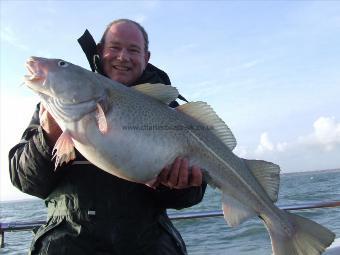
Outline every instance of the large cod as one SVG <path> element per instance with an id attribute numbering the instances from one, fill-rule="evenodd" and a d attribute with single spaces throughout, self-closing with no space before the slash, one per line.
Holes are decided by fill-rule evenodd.
<path id="1" fill-rule="evenodd" d="M 259 216 L 267 227 L 272 243 L 273 255 L 319 255 L 333 242 L 335 235 L 328 229 L 308 219 L 281 210 L 274 205 L 278 197 L 280 167 L 272 163 L 259 160 L 248 160 L 237 157 L 232 151 L 236 145 L 236 140 L 227 126 L 216 114 L 209 105 L 203 102 L 190 102 L 173 109 L 167 105 L 178 97 L 177 88 L 160 84 L 144 84 L 133 87 L 128 87 L 63 60 L 32 57 L 25 62 L 30 74 L 25 76 L 25 84 L 41 96 L 41 101 L 60 126 L 63 131 L 55 146 L 56 167 L 75 158 L 74 147 L 89 161 L 103 170 L 124 179 L 140 183 L 152 183 L 157 177 L 163 167 L 173 162 L 176 157 L 180 156 L 188 158 L 191 165 L 199 165 L 204 171 L 205 178 L 211 186 L 219 188 L 222 192 L 222 204 L 225 220 L 233 227 L 253 216 Z"/>

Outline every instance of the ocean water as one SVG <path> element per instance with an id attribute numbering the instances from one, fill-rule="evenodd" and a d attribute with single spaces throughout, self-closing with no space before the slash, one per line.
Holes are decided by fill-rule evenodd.
<path id="1" fill-rule="evenodd" d="M 237 227 L 232 228 L 227 225 L 222 217 L 213 217 L 200 219 L 180 220 L 173 221 L 175 225 L 181 233 L 187 245 L 189 255 L 228 255 L 232 254 L 243 255 L 268 255 L 272 254 L 270 240 L 266 230 L 264 226 L 260 220 L 256 218 L 248 220 Z M 300 173 L 286 174 L 281 176 L 281 183 L 278 204 L 299 204 L 307 202 L 326 201 L 340 200 L 340 170 L 335 170 L 331 171 L 307 172 Z M 46 212 L 43 201 L 39 200 L 29 200 L 27 201 L 5 202 L 0 202 L 0 222 L 16 222 L 46 220 Z M 335 208 L 311 209 L 293 212 L 313 220 L 327 227 L 336 233 L 338 239 L 340 236 L 340 207 Z M 30 245 L 32 238 L 32 233 L 29 231 L 21 231 L 17 232 L 5 232 L 5 247 L 0 249 L 0 254 L 26 254 Z M 199 205 L 183 210 L 184 211 L 217 210 L 221 208 L 221 196 L 218 190 L 208 189 L 203 201 Z"/>

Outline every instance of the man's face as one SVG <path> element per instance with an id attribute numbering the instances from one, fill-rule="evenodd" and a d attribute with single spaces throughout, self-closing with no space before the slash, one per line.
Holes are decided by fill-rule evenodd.
<path id="1" fill-rule="evenodd" d="M 140 78 L 149 60 L 150 54 L 145 51 L 145 44 L 143 34 L 134 24 L 123 22 L 119 23 L 113 24 L 107 33 L 105 39 L 105 43 L 100 50 L 104 71 L 109 78 L 129 86 L 134 82 Z"/>

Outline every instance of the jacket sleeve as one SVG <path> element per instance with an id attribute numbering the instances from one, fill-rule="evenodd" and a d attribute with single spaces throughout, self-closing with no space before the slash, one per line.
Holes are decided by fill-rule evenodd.
<path id="1" fill-rule="evenodd" d="M 10 176 L 12 184 L 22 191 L 28 194 L 41 198 L 46 198 L 55 187 L 62 174 L 61 168 L 54 171 L 54 164 L 52 161 L 52 149 L 47 144 L 44 136 L 44 132 L 39 124 L 39 110 L 40 104 L 38 104 L 31 121 L 29 125 L 23 134 L 21 141 L 9 151 L 9 166 Z"/>
<path id="2" fill-rule="evenodd" d="M 202 201 L 206 189 L 207 183 L 203 181 L 202 185 L 198 187 L 193 187 L 182 189 L 171 189 L 162 185 L 156 189 L 155 193 L 155 197 L 158 205 L 162 208 L 182 209 L 188 207 L 190 207 Z"/>

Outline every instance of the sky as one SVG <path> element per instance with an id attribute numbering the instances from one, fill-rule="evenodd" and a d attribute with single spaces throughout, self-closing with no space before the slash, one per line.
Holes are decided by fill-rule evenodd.
<path id="1" fill-rule="evenodd" d="M 190 101 L 204 101 L 210 104 L 233 132 L 238 142 L 235 153 L 242 157 L 268 160 L 280 165 L 282 173 L 340 168 L 340 1 L 141 1 L 13 1 L 1 0 L 0 41 L 1 45 L 0 54 L 1 61 L 0 72 L 1 94 L 0 151 L 1 156 L 0 181 L 0 201 L 32 198 L 13 187 L 10 181 L 8 167 L 8 151 L 18 142 L 32 115 L 36 104 L 40 100 L 23 84 L 23 76 L 27 73 L 24 64 L 28 57 L 35 56 L 50 58 L 60 58 L 89 69 L 86 58 L 76 40 L 87 28 L 98 42 L 107 24 L 114 19 L 127 18 L 140 22 L 149 33 L 151 56 L 150 62 L 167 72 L 174 86 Z"/>

